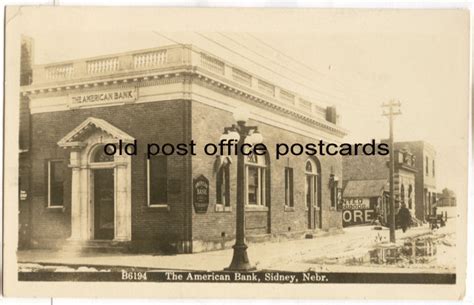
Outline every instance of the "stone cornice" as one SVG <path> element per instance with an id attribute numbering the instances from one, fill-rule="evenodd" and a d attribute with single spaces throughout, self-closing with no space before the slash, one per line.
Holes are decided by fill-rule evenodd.
<path id="1" fill-rule="evenodd" d="M 306 115 L 299 111 L 293 110 L 275 100 L 272 100 L 257 93 L 250 93 L 245 90 L 239 89 L 234 86 L 226 84 L 211 77 L 201 74 L 203 73 L 196 72 L 197 78 L 212 85 L 216 89 L 226 90 L 229 94 L 242 99 L 250 101 L 280 114 L 303 122 L 311 126 L 319 128 L 339 137 L 343 137 L 347 134 L 346 130 L 331 123 L 308 115 Z"/>
<path id="2" fill-rule="evenodd" d="M 106 90 L 112 87 L 127 87 L 131 86 L 142 87 L 153 86 L 155 82 L 160 83 L 164 81 L 175 82 L 176 78 L 183 78 L 176 82 L 201 82 L 206 84 L 214 90 L 227 92 L 226 94 L 234 98 L 238 98 L 285 116 L 290 117 L 313 127 L 324 130 L 339 137 L 343 137 L 347 134 L 346 130 L 334 124 L 316 116 L 305 114 L 304 111 L 292 105 L 287 105 L 276 99 L 265 95 L 251 88 L 246 87 L 220 76 L 192 66 L 181 66 L 171 70 L 161 71 L 148 71 L 145 73 L 127 73 L 121 76 L 115 75 L 99 79 L 91 79 L 57 83 L 38 86 L 27 86 L 22 88 L 22 94 L 32 96 L 39 95 L 39 96 L 55 94 L 56 95 L 64 95 L 79 90 Z M 183 90 L 183 94 L 190 93 Z"/>

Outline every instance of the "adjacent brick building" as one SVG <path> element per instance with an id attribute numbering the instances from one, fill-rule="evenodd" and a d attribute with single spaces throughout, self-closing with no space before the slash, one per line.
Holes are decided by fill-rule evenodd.
<path id="1" fill-rule="evenodd" d="M 275 236 L 302 236 L 308 231 L 338 229 L 342 227 L 340 208 L 336 203 L 342 169 L 341 157 L 287 157 L 277 160 L 271 150 L 278 143 L 307 143 L 321 140 L 339 143 L 346 132 L 337 124 L 334 108 L 323 108 L 298 95 L 254 74 L 190 45 L 176 45 L 166 47 L 51 64 L 33 66 L 33 84 L 22 86 L 23 98 L 29 101 L 28 108 L 31 112 L 31 136 L 28 157 L 31 167 L 29 195 L 31 239 L 33 245 L 44 247 L 74 243 L 86 246 L 97 240 L 104 240 L 114 244 L 131 244 L 134 249 L 170 249 L 180 252 L 204 251 L 232 246 L 235 232 L 236 156 L 209 156 L 202 153 L 203 144 L 218 142 L 224 128 L 235 123 L 232 113 L 237 109 L 247 108 L 251 114 L 247 124 L 257 126 L 271 152 L 264 156 L 248 156 L 246 163 L 246 230 L 249 238 L 257 239 Z M 192 139 L 197 145 L 197 155 L 159 154 L 148 159 L 146 153 L 148 143 L 171 144 L 190 143 Z M 136 144 L 137 155 L 106 155 L 103 146 L 109 143 L 122 146 Z M 196 208 L 195 179 L 207 184 L 208 206 Z"/>
<path id="2" fill-rule="evenodd" d="M 19 146 L 20 150 L 19 161 L 19 187 L 20 191 L 19 196 L 19 247 L 21 248 L 29 246 L 30 237 L 31 207 L 30 201 L 28 196 L 30 188 L 31 167 L 29 150 L 30 146 L 30 136 L 31 132 L 30 119 L 29 98 L 25 95 L 20 95 L 19 104 L 20 121 L 19 132 Z M 34 44 L 32 39 L 23 35 L 21 39 L 20 72 L 20 86 L 29 86 L 32 82 L 32 74 L 33 58 Z"/>
<path id="3" fill-rule="evenodd" d="M 439 207 L 451 207 L 456 206 L 456 197 L 455 192 L 447 188 L 444 188 L 441 193 L 437 193 L 437 199 L 436 206 Z"/>
<path id="4" fill-rule="evenodd" d="M 389 156 L 376 155 L 372 156 L 368 155 L 358 155 L 356 156 L 348 156 L 343 158 L 343 191 L 344 225 L 351 225 L 372 222 L 377 214 L 381 216 L 384 222 L 387 222 L 390 210 L 389 205 Z M 402 203 L 410 210 L 412 215 L 415 215 L 417 210 L 415 189 L 417 168 L 415 164 L 416 160 L 415 156 L 407 148 L 399 148 L 395 143 L 394 160 L 394 184 L 395 208 L 398 209 Z"/>
<path id="5" fill-rule="evenodd" d="M 437 199 L 436 172 L 436 152 L 433 146 L 427 142 L 423 141 L 409 141 L 405 142 L 397 142 L 395 147 L 408 149 L 412 152 L 416 159 L 415 165 L 417 170 L 415 177 L 415 182 L 416 212 L 416 217 L 421 220 L 427 220 L 429 215 L 434 211 L 432 210 L 436 203 Z"/>

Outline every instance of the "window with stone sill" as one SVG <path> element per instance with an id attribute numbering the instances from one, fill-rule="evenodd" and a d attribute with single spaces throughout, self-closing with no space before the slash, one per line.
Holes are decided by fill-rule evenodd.
<path id="1" fill-rule="evenodd" d="M 342 197 L 343 198 L 342 192 L 342 188 L 338 187 L 337 189 L 337 193 L 336 197 L 337 199 L 337 201 L 336 205 L 337 203 L 336 210 L 338 211 L 342 211 L 343 207 Z"/>
<path id="2" fill-rule="evenodd" d="M 149 207 L 162 207 L 168 205 L 168 189 L 167 185 L 168 179 L 168 171 L 167 167 L 168 163 L 167 156 L 161 155 L 151 156 L 147 161 L 147 203 Z"/>
<path id="3" fill-rule="evenodd" d="M 286 167 L 284 172 L 285 182 L 285 210 L 290 210 L 294 207 L 294 203 L 293 182 L 293 168 L 287 167 Z"/>
<path id="4" fill-rule="evenodd" d="M 259 156 L 252 154 L 246 158 L 246 169 L 245 171 L 247 184 L 246 187 L 246 205 L 249 207 L 266 207 L 266 176 L 265 172 L 266 168 L 266 162 L 264 156 Z"/>
<path id="5" fill-rule="evenodd" d="M 331 202 L 330 209 L 333 210 L 337 210 L 339 198 L 338 197 L 340 196 L 338 192 L 339 188 L 338 187 L 339 184 L 337 180 L 335 180 L 335 176 L 331 174 L 330 183 Z"/>
<path id="6" fill-rule="evenodd" d="M 410 183 L 408 190 L 408 201 L 409 209 L 412 209 L 413 207 L 413 202 L 412 198 L 413 192 L 413 187 Z"/>
<path id="7" fill-rule="evenodd" d="M 319 162 L 319 160 L 317 164 L 315 159 L 311 158 L 306 161 L 305 166 L 305 194 L 306 206 L 305 204 L 307 210 L 313 207 L 317 209 L 321 209 L 321 199 L 319 195 L 321 183 L 320 177 L 321 177 Z"/>
<path id="8" fill-rule="evenodd" d="M 49 208 L 63 208 L 64 202 L 64 185 L 65 165 L 62 160 L 50 160 L 47 164 L 47 200 Z"/>
<path id="9" fill-rule="evenodd" d="M 429 174 L 429 160 L 427 156 L 425 158 L 425 175 L 428 176 Z"/>
<path id="10" fill-rule="evenodd" d="M 230 200 L 230 161 L 226 158 L 221 165 L 220 165 L 216 175 L 216 211 L 231 211 Z"/>

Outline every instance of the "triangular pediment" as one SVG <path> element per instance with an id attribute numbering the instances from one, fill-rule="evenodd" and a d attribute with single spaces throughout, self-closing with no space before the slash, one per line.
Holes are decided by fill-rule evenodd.
<path id="1" fill-rule="evenodd" d="M 89 117 L 83 122 L 75 128 L 59 141 L 58 144 L 61 147 L 79 147 L 85 145 L 85 139 L 91 134 L 95 131 L 101 131 L 107 134 L 113 138 L 117 140 L 121 140 L 126 143 L 130 143 L 135 140 L 133 137 L 116 127 L 104 120 L 92 117 Z"/>

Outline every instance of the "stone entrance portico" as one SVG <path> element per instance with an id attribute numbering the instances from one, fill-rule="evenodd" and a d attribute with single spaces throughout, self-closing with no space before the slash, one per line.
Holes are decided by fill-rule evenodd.
<path id="1" fill-rule="evenodd" d="M 93 158 L 98 149 L 103 149 L 103 145 L 109 143 L 117 143 L 120 139 L 124 144 L 133 142 L 134 138 L 104 120 L 90 117 L 83 122 L 58 142 L 59 146 L 70 150 L 69 166 L 72 170 L 71 189 L 71 235 L 69 240 L 76 241 L 94 240 L 94 194 L 93 171 L 99 169 L 114 169 L 114 241 L 131 241 L 131 157 L 127 155 L 115 155 L 112 159 L 99 162 Z"/>

